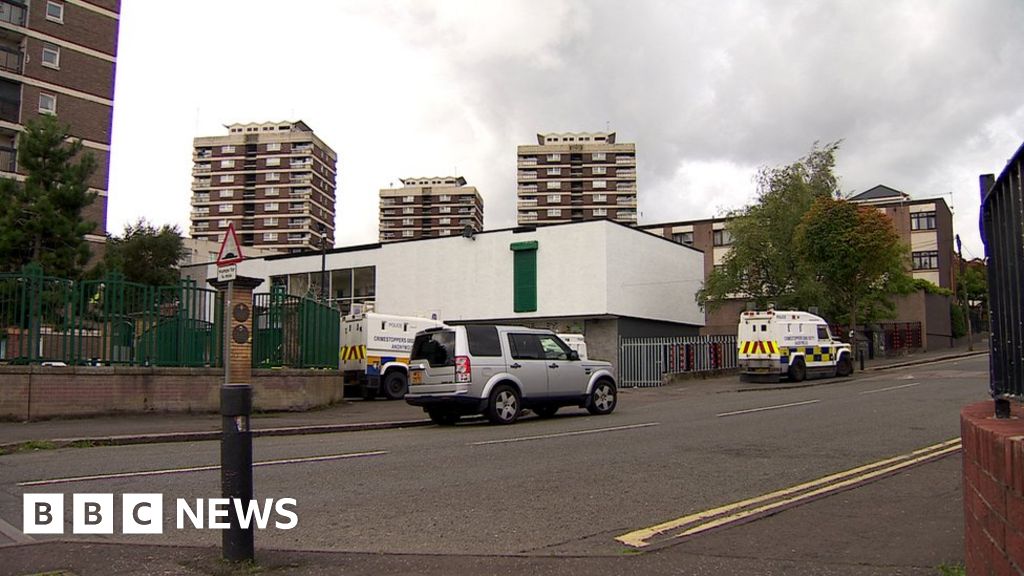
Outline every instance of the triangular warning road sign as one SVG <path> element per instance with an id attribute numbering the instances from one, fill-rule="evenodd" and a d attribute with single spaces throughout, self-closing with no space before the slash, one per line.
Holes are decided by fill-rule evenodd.
<path id="1" fill-rule="evenodd" d="M 238 239 L 232 222 L 229 226 L 226 232 L 220 248 L 216 262 L 218 266 L 225 266 L 240 262 L 244 259 Z"/>

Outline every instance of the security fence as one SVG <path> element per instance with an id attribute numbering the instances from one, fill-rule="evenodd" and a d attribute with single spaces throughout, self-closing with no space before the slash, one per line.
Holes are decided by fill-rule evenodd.
<path id="1" fill-rule="evenodd" d="M 1024 399 L 1024 299 L 1024 184 L 1024 144 L 1014 155 L 998 178 L 988 175 L 981 176 L 981 227 L 987 260 L 991 336 L 990 349 L 990 392 L 995 402 L 996 417 L 1007 418 L 1010 414 L 1009 399 Z"/>
<path id="2" fill-rule="evenodd" d="M 920 322 L 894 322 L 879 324 L 882 335 L 885 355 L 889 357 L 902 355 L 922 348 L 922 330 Z"/>
<path id="3" fill-rule="evenodd" d="M 216 291 L 197 287 L 194 282 L 185 280 L 175 286 L 155 287 L 125 281 L 120 274 L 112 273 L 101 279 L 76 282 L 44 275 L 39 265 L 28 265 L 19 273 L 0 274 L 0 362 L 18 364 L 60 363 L 68 365 L 133 365 L 187 367 L 217 366 L 221 364 L 222 336 L 221 300 Z"/>
<path id="4" fill-rule="evenodd" d="M 652 387 L 661 385 L 663 376 L 667 374 L 706 372 L 737 368 L 737 340 L 735 336 L 697 336 L 693 337 L 647 338 L 619 338 L 618 384 L 622 387 Z"/>
<path id="5" fill-rule="evenodd" d="M 253 312 L 252 360 L 254 368 L 271 368 L 276 367 L 337 369 L 339 365 L 340 327 L 340 311 L 328 305 L 314 300 L 287 294 L 282 286 L 275 286 L 272 292 L 253 294 Z"/>

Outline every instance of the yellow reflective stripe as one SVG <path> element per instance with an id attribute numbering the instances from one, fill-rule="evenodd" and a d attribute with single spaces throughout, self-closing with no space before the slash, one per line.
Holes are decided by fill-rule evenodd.
<path id="1" fill-rule="evenodd" d="M 359 345 L 355 346 L 342 346 L 339 352 L 339 356 L 342 361 L 359 360 L 365 360 L 367 356 L 366 347 L 365 345 Z"/>

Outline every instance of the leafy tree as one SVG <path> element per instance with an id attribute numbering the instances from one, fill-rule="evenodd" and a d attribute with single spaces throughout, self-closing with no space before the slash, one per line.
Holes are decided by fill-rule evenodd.
<path id="1" fill-rule="evenodd" d="M 69 128 L 49 114 L 27 122 L 25 131 L 19 139 L 18 161 L 26 176 L 24 183 L 11 180 L 0 181 L 0 271 L 16 271 L 29 262 L 38 262 L 47 274 L 70 278 L 77 277 L 91 255 L 84 237 L 94 230 L 95 223 L 83 220 L 82 211 L 94 201 L 96 194 L 89 191 L 87 181 L 96 169 L 96 161 L 91 153 L 84 152 L 81 140 L 69 141 Z"/>
<path id="2" fill-rule="evenodd" d="M 966 262 L 963 274 L 959 277 L 958 286 L 958 293 L 962 297 L 966 291 L 967 302 L 978 302 L 984 307 L 987 302 L 988 295 L 987 278 L 987 269 L 985 264 L 981 260 Z"/>
<path id="3" fill-rule="evenodd" d="M 713 309 L 723 302 L 740 294 L 755 301 L 761 309 L 772 303 L 781 307 L 803 308 L 820 300 L 821 286 L 803 264 L 795 246 L 795 234 L 801 219 L 816 199 L 838 197 L 838 180 L 834 173 L 835 155 L 840 143 L 834 142 L 821 147 L 815 144 L 806 156 L 789 165 L 770 169 L 762 167 L 757 174 L 757 202 L 749 207 L 730 213 L 726 229 L 732 238 L 732 245 L 721 266 L 715 269 L 697 295 L 698 302 L 707 309 Z"/>
<path id="4" fill-rule="evenodd" d="M 815 273 L 817 280 L 824 289 L 826 309 L 837 318 L 845 319 L 851 327 L 893 313 L 891 295 L 911 292 L 914 288 L 913 281 L 906 271 L 906 247 L 902 244 L 890 218 L 872 207 L 859 206 L 840 199 L 818 198 L 804 217 L 796 232 L 796 245 L 802 258 Z"/>
<path id="5" fill-rule="evenodd" d="M 157 286 L 173 285 L 180 279 L 179 262 L 184 252 L 183 240 L 180 232 L 176 226 L 163 225 L 159 229 L 141 218 L 135 224 L 126 225 L 122 237 L 108 236 L 105 254 L 102 263 L 93 274 L 97 276 L 107 271 L 119 270 L 127 281 Z"/>

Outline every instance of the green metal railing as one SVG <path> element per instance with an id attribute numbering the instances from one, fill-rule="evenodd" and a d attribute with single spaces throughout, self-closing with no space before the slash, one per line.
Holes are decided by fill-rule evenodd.
<path id="1" fill-rule="evenodd" d="M 252 363 L 254 368 L 280 367 L 337 369 L 340 338 L 340 312 L 326 304 L 310 299 L 286 294 L 282 287 L 274 287 L 273 292 L 254 294 L 253 309 Z"/>
<path id="2" fill-rule="evenodd" d="M 222 359 L 222 301 L 217 291 L 197 287 L 194 281 L 184 280 L 176 286 L 153 287 L 125 281 L 120 274 L 112 273 L 99 280 L 77 282 L 48 276 L 36 265 L 28 265 L 20 273 L 0 275 L 0 362 L 22 364 L 60 362 L 70 365 L 137 365 L 187 367 L 220 366 Z"/>

